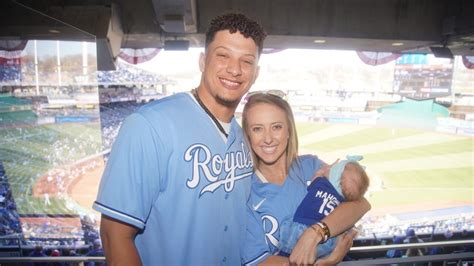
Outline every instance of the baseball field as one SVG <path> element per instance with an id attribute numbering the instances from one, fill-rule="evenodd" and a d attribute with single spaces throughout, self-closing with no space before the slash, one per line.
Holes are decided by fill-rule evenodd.
<path id="1" fill-rule="evenodd" d="M 474 210 L 474 139 L 470 137 L 402 128 L 393 128 L 340 124 L 320 124 L 298 123 L 301 152 L 316 154 L 329 163 L 339 158 L 343 158 L 349 154 L 358 154 L 363 155 L 364 159 L 361 163 L 366 166 L 371 180 L 371 185 L 367 196 L 373 207 L 370 214 L 375 215 L 390 213 L 399 213 L 431 210 L 462 206 L 471 206 L 471 211 Z"/>
<path id="2" fill-rule="evenodd" d="M 304 123 L 298 122 L 300 154 L 311 153 L 330 163 L 349 154 L 359 154 L 365 157 L 361 164 L 366 166 L 372 182 L 367 197 L 373 206 L 368 216 L 377 215 L 407 213 L 458 207 L 469 208 L 472 215 L 474 203 L 474 141 L 473 137 L 447 134 L 436 132 L 402 128 L 393 128 L 344 124 L 316 123 Z M 102 148 L 101 133 L 99 123 L 66 123 L 20 128 L 0 128 L 0 161 L 5 169 L 19 215 L 40 214 L 80 214 L 91 212 L 91 205 L 96 195 L 100 178 L 104 167 L 102 157 L 93 155 L 100 153 Z"/>
<path id="3" fill-rule="evenodd" d="M 20 215 L 41 214 L 77 214 L 81 207 L 69 194 L 80 178 L 87 176 L 95 169 L 85 166 L 87 162 L 80 164 L 83 159 L 100 152 L 102 148 L 100 123 L 65 123 L 63 124 L 52 124 L 32 127 L 28 126 L 18 127 L 6 127 L 0 128 L 0 161 L 3 165 L 17 210 Z"/>

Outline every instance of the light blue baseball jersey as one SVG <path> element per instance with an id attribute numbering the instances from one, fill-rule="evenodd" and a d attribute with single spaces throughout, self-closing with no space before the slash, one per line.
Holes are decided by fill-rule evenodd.
<path id="1" fill-rule="evenodd" d="M 307 186 L 311 180 L 316 171 L 322 167 L 324 163 L 315 156 L 310 155 L 298 156 L 297 161 L 293 162 L 289 170 L 289 173 L 284 183 L 281 185 L 261 182 L 255 175 L 252 178 L 252 186 L 251 195 L 248 202 L 248 220 L 247 233 L 242 255 L 242 260 L 245 265 L 256 265 L 271 255 L 278 253 L 278 246 L 280 235 L 280 223 L 286 220 L 292 220 L 295 212 L 297 208 L 307 193 Z"/>
<path id="2" fill-rule="evenodd" d="M 212 121 L 201 107 L 197 104 L 189 93 L 180 93 L 145 105 L 125 120 L 113 147 L 101 181 L 98 196 L 93 208 L 101 213 L 134 226 L 140 230 L 135 240 L 138 251 L 144 265 L 239 265 L 242 243 L 245 237 L 246 217 L 246 205 L 250 192 L 252 165 L 249 151 L 244 143 L 242 131 L 235 119 L 232 120 L 229 135 L 226 143 Z"/>

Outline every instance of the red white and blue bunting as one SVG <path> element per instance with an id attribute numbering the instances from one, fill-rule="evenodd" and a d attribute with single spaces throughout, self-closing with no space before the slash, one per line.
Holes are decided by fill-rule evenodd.
<path id="1" fill-rule="evenodd" d="M 365 63 L 369 65 L 373 65 L 374 66 L 384 64 L 395 60 L 401 56 L 401 54 L 399 54 L 388 52 L 379 52 L 361 51 L 357 51 L 357 54 L 361 60 Z"/>
<path id="2" fill-rule="evenodd" d="M 118 57 L 131 64 L 137 64 L 146 62 L 150 60 L 156 56 L 161 50 L 162 49 L 156 48 L 148 48 L 138 49 L 122 48 L 119 53 Z"/>
<path id="3" fill-rule="evenodd" d="M 3 63 L 5 61 L 18 60 L 22 57 L 21 56 L 23 50 L 26 46 L 28 41 L 24 40 L 0 40 L 0 59 Z"/>
<path id="4" fill-rule="evenodd" d="M 474 56 L 462 56 L 462 60 L 465 67 L 469 69 L 474 69 Z"/>

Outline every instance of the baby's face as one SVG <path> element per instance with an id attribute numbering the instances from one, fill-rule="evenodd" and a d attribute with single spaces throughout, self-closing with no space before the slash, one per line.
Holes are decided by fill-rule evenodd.
<path id="1" fill-rule="evenodd" d="M 359 184 L 361 181 L 361 176 L 357 168 L 353 164 L 347 163 L 341 177 L 341 188 L 345 198 L 349 201 L 357 199 L 361 196 L 360 193 L 359 189 L 360 185 Z"/>

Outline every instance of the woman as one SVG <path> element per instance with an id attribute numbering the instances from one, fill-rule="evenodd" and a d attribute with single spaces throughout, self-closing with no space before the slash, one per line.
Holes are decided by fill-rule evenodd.
<path id="1" fill-rule="evenodd" d="M 292 218 L 296 209 L 307 192 L 307 186 L 316 171 L 327 165 L 315 156 L 310 155 L 298 156 L 298 143 L 293 115 L 290 106 L 282 97 L 268 93 L 258 93 L 248 97 L 243 113 L 242 124 L 246 140 L 250 146 L 255 170 L 252 183 L 251 195 L 248 203 L 250 216 L 244 250 L 243 259 L 245 264 L 269 264 L 288 263 L 288 258 L 274 255 L 278 253 L 279 226 L 283 220 Z M 314 264 L 316 257 L 316 246 L 329 236 L 336 236 L 351 227 L 370 209 L 370 203 L 364 198 L 356 201 L 342 203 L 319 224 L 308 227 L 300 237 L 289 258 L 289 263 L 300 264 Z M 336 249 L 326 258 L 317 261 L 322 264 L 334 264 L 340 261 L 352 244 L 355 233 L 351 232 L 342 237 Z M 331 212 L 329 205 L 325 212 Z"/>

